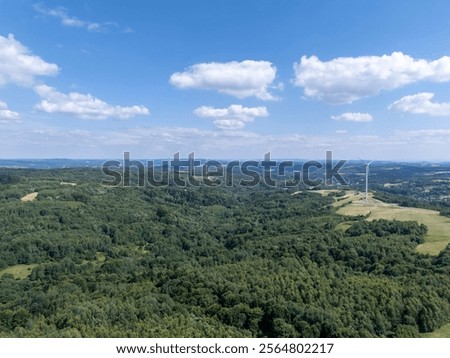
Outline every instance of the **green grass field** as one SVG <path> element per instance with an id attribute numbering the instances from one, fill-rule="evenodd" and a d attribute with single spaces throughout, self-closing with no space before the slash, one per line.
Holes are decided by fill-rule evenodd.
<path id="1" fill-rule="evenodd" d="M 10 274 L 14 276 L 14 278 L 19 279 L 23 279 L 27 277 L 31 274 L 33 268 L 37 266 L 38 265 L 16 265 L 14 266 L 8 267 L 2 270 L 0 270 L 0 276 L 4 275 L 5 274 Z"/>
<path id="2" fill-rule="evenodd" d="M 428 227 L 428 232 L 425 237 L 425 242 L 417 247 L 418 252 L 436 255 L 446 247 L 450 242 L 450 219 L 440 215 L 438 211 L 417 208 L 405 207 L 401 207 L 396 204 L 390 204 L 374 199 L 370 195 L 367 206 L 365 203 L 363 194 L 359 194 L 355 192 L 350 192 L 345 200 L 334 203 L 338 210 L 338 214 L 350 216 L 363 215 L 368 215 L 368 220 L 385 219 L 389 220 L 410 221 L 415 221 L 424 224 Z"/>
<path id="3" fill-rule="evenodd" d="M 422 334 L 421 337 L 426 338 L 446 338 L 450 337 L 450 323 L 449 323 L 434 331 L 429 333 Z"/>

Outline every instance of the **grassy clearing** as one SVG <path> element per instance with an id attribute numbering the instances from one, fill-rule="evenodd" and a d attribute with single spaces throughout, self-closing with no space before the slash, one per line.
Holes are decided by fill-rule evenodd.
<path id="1" fill-rule="evenodd" d="M 101 264 L 105 262 L 106 260 L 106 258 L 104 254 L 100 252 L 97 252 L 94 260 L 91 261 L 87 260 L 83 260 L 82 263 L 84 264 L 91 263 L 96 266 Z"/>
<path id="2" fill-rule="evenodd" d="M 38 195 L 37 191 L 32 193 L 28 194 L 21 198 L 21 201 L 24 202 L 29 202 L 35 200 Z"/>
<path id="3" fill-rule="evenodd" d="M 343 232 L 344 232 L 351 227 L 352 224 L 351 223 L 343 222 L 345 223 L 340 223 L 336 226 L 336 230 Z"/>
<path id="4" fill-rule="evenodd" d="M 342 215 L 350 216 L 367 215 L 369 220 L 383 219 L 405 221 L 414 221 L 425 224 L 428 228 L 428 232 L 425 237 L 425 242 L 417 247 L 418 252 L 436 255 L 446 247 L 450 242 L 450 219 L 439 215 L 438 211 L 417 208 L 405 207 L 401 207 L 396 204 L 390 204 L 374 199 L 370 195 L 367 206 L 365 205 L 364 198 L 364 194 L 354 192 L 350 192 L 345 201 L 335 202 L 335 206 L 339 208 L 337 212 Z"/>
<path id="5" fill-rule="evenodd" d="M 0 276 L 4 275 L 5 274 L 9 274 L 13 275 L 15 279 L 24 279 L 30 275 L 32 271 L 33 268 L 37 266 L 38 265 L 33 264 L 29 265 L 25 265 L 21 264 L 23 265 L 17 265 L 5 268 L 6 269 L 0 270 Z"/>
<path id="6" fill-rule="evenodd" d="M 421 337 L 426 338 L 449 338 L 450 336 L 450 323 L 449 323 L 434 331 L 429 333 L 425 333 L 421 335 Z"/>
<path id="7" fill-rule="evenodd" d="M 104 254 L 100 252 L 97 252 L 96 257 L 96 261 L 100 263 L 102 263 L 106 261 L 106 258 Z"/>

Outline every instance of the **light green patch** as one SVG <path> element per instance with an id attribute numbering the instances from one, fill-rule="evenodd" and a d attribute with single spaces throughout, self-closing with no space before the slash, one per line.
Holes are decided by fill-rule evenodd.
<path id="1" fill-rule="evenodd" d="M 83 260 L 82 263 L 83 264 L 91 263 L 96 266 L 97 265 L 101 264 L 105 262 L 106 258 L 104 254 L 100 252 L 97 252 L 95 258 L 96 259 L 90 260 Z"/>
<path id="2" fill-rule="evenodd" d="M 136 251 L 139 255 L 144 255 L 148 254 L 149 251 L 147 250 L 143 247 L 138 247 L 137 246 Z M 103 256 L 104 257 L 103 262 L 105 259 L 105 257 Z"/>
<path id="3" fill-rule="evenodd" d="M 353 224 L 346 222 L 342 222 L 344 223 L 339 223 L 336 227 L 335 229 L 338 231 L 344 232 L 348 230 L 352 225 Z"/>
<path id="4" fill-rule="evenodd" d="M 5 274 L 11 274 L 16 279 L 24 279 L 30 275 L 32 271 L 33 268 L 37 266 L 36 264 L 27 265 L 21 264 L 22 265 L 17 265 L 8 267 L 4 269 L 0 270 L 0 276 L 4 275 Z"/>
<path id="5" fill-rule="evenodd" d="M 104 254 L 99 252 L 97 252 L 96 255 L 96 261 L 100 263 L 101 263 L 105 262 L 106 258 Z"/>
<path id="6" fill-rule="evenodd" d="M 449 323 L 432 332 L 428 333 L 421 334 L 421 337 L 426 338 L 450 338 L 450 323 Z"/>

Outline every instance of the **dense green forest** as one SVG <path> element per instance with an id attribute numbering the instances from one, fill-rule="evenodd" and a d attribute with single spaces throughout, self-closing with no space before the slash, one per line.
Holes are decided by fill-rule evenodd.
<path id="1" fill-rule="evenodd" d="M 336 214 L 332 205 L 333 199 L 310 191 L 293 196 L 289 190 L 259 187 L 145 187 L 117 188 L 101 186 L 99 169 L 66 169 L 62 170 L 3 170 L 0 182 L 0 273 L 0 335 L 4 337 L 414 337 L 450 322 L 450 248 L 445 249 L 438 257 L 418 254 L 415 250 L 427 228 L 414 222 L 380 221 L 368 222 L 362 217 L 345 218 Z M 23 202 L 19 198 L 31 192 L 39 192 L 35 201 Z M 7 270 L 16 267 L 27 271 L 21 278 Z M 351 224 L 346 231 L 338 226 L 344 221 Z"/>

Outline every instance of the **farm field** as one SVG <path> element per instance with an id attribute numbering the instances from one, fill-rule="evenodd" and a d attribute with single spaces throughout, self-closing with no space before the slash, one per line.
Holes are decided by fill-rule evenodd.
<path id="1" fill-rule="evenodd" d="M 360 215 L 367 216 L 367 220 L 375 220 L 380 219 L 406 221 L 415 221 L 428 227 L 428 232 L 425 237 L 425 243 L 421 244 L 416 248 L 418 252 L 436 255 L 444 249 L 450 242 L 450 219 L 440 215 L 438 211 L 418 208 L 402 207 L 396 204 L 387 203 L 374 199 L 370 194 L 367 206 L 364 201 L 364 194 L 359 194 L 355 192 L 350 192 L 345 200 L 337 201 L 332 205 L 339 208 L 336 212 L 341 215 L 354 216 Z"/>

